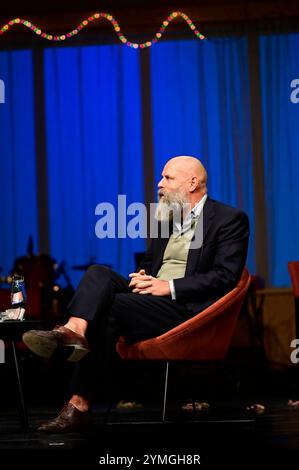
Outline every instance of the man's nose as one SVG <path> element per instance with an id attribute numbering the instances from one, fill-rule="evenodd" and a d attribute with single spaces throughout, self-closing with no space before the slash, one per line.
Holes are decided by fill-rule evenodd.
<path id="1" fill-rule="evenodd" d="M 163 186 L 162 181 L 163 183 L 163 179 L 161 179 L 158 184 L 158 188 L 162 188 Z"/>

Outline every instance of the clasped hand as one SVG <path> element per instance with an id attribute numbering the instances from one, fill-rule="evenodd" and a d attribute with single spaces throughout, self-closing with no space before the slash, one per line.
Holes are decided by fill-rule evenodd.
<path id="1" fill-rule="evenodd" d="M 133 293 L 148 294 L 156 296 L 165 296 L 170 295 L 169 281 L 161 280 L 149 275 L 146 275 L 144 270 L 141 270 L 137 273 L 131 273 L 129 276 L 131 279 L 129 286 L 132 289 Z"/>

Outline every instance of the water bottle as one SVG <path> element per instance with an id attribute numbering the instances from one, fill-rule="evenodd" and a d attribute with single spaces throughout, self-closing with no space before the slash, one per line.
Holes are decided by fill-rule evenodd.
<path id="1" fill-rule="evenodd" d="M 11 308 L 16 309 L 14 308 L 22 307 L 20 308 L 25 308 L 26 298 L 26 294 L 24 277 L 19 275 L 13 275 L 11 289 Z"/>

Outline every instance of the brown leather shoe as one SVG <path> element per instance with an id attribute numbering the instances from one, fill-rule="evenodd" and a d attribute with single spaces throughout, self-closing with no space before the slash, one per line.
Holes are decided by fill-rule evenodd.
<path id="1" fill-rule="evenodd" d="M 79 432 L 86 431 L 90 427 L 92 423 L 92 419 L 90 411 L 83 412 L 79 410 L 73 405 L 71 403 L 67 403 L 62 409 L 59 413 L 56 418 L 53 419 L 41 424 L 37 429 L 39 431 L 49 433 L 56 433 Z"/>
<path id="2" fill-rule="evenodd" d="M 22 338 L 27 347 L 40 356 L 47 358 L 52 357 L 58 346 L 65 347 L 73 349 L 67 360 L 73 362 L 79 361 L 83 356 L 89 352 L 89 346 L 85 337 L 76 333 L 69 329 L 63 326 L 56 326 L 52 331 L 32 330 L 24 333 Z"/>

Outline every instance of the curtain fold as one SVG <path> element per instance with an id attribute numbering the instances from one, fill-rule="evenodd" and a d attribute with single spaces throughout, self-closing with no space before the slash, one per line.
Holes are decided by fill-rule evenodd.
<path id="1" fill-rule="evenodd" d="M 174 41 L 164 42 L 151 49 L 151 70 L 155 177 L 158 182 L 163 165 L 170 157 L 178 155 L 192 155 L 201 159 L 208 172 L 208 193 L 212 197 L 245 210 L 249 216 L 251 232 L 248 260 L 248 266 L 251 272 L 255 272 L 254 207 L 253 203 L 254 183 L 252 173 L 252 156 L 250 98 L 247 47 L 246 38 L 240 39 L 206 41 L 202 42 L 190 41 Z"/>
<path id="2" fill-rule="evenodd" d="M 290 286 L 290 281 L 287 266 L 288 261 L 299 259 L 298 241 L 299 237 L 299 200 L 298 196 L 299 178 L 299 141 L 298 137 L 299 123 L 299 105 L 291 102 L 291 94 L 293 90 L 290 85 L 293 79 L 299 79 L 299 34 L 286 34 L 284 35 L 269 35 L 260 37 L 260 61 L 262 108 L 265 179 L 264 184 L 268 226 L 271 238 L 268 242 L 269 258 L 271 265 L 271 284 L 277 286 Z"/>
<path id="3" fill-rule="evenodd" d="M 110 265 L 125 275 L 135 268 L 134 254 L 145 249 L 144 239 L 117 238 L 118 223 L 116 214 L 116 238 L 99 240 L 94 232 L 99 216 L 94 213 L 98 203 L 109 202 L 118 210 L 117 194 L 125 194 L 127 208 L 131 202 L 144 202 L 142 126 L 140 51 L 116 45 L 106 46 L 48 48 L 44 52 L 45 121 L 49 201 L 50 253 L 59 262 L 65 261 L 69 267 L 97 262 Z M 155 186 L 166 161 L 173 156 L 183 154 L 198 156 L 207 168 L 209 196 L 246 210 L 250 218 L 251 234 L 248 261 L 249 270 L 255 273 L 255 224 L 253 202 L 255 188 L 252 173 L 252 146 L 247 42 L 245 38 L 197 42 L 193 40 L 164 41 L 150 49 L 150 88 L 153 119 L 148 123 L 153 132 Z M 297 195 L 299 168 L 298 151 L 299 105 L 291 101 L 291 81 L 299 77 L 299 34 L 260 36 L 260 63 L 263 131 L 264 175 L 264 190 L 270 238 L 268 244 L 271 277 L 270 284 L 274 286 L 290 285 L 287 262 L 298 258 L 299 202 Z M 36 175 L 35 126 L 32 50 L 0 52 L 0 78 L 5 84 L 5 103 L 0 105 L 0 265 L 3 274 L 8 274 L 16 257 L 25 255 L 29 236 L 33 236 L 35 253 L 38 245 L 38 225 Z M 71 270 L 72 280 L 76 285 L 83 272 Z M 133 216 L 129 214 L 123 224 L 129 223 Z"/>
<path id="4" fill-rule="evenodd" d="M 0 104 L 0 267 L 2 271 L 1 275 L 7 275 L 12 269 L 15 258 L 26 255 L 29 237 L 32 236 L 36 251 L 38 244 L 36 189 L 36 175 L 34 121 L 34 98 L 32 52 L 28 50 L 8 52 L 0 52 L 0 77 L 5 83 L 5 103 Z"/>
<path id="5" fill-rule="evenodd" d="M 100 46 L 56 49 L 45 50 L 45 85 L 47 152 L 49 191 L 50 245 L 52 254 L 60 261 L 64 260 L 69 266 L 86 264 L 93 261 L 109 265 L 126 276 L 135 268 L 134 253 L 144 249 L 144 239 L 116 238 L 100 239 L 96 237 L 95 226 L 99 216 L 95 215 L 95 207 L 104 201 L 114 205 L 117 217 L 118 202 L 117 194 L 126 194 L 127 206 L 132 202 L 143 201 L 143 178 L 139 54 L 129 49 L 116 46 Z M 72 270 L 72 278 L 76 285 L 82 273 Z"/>

